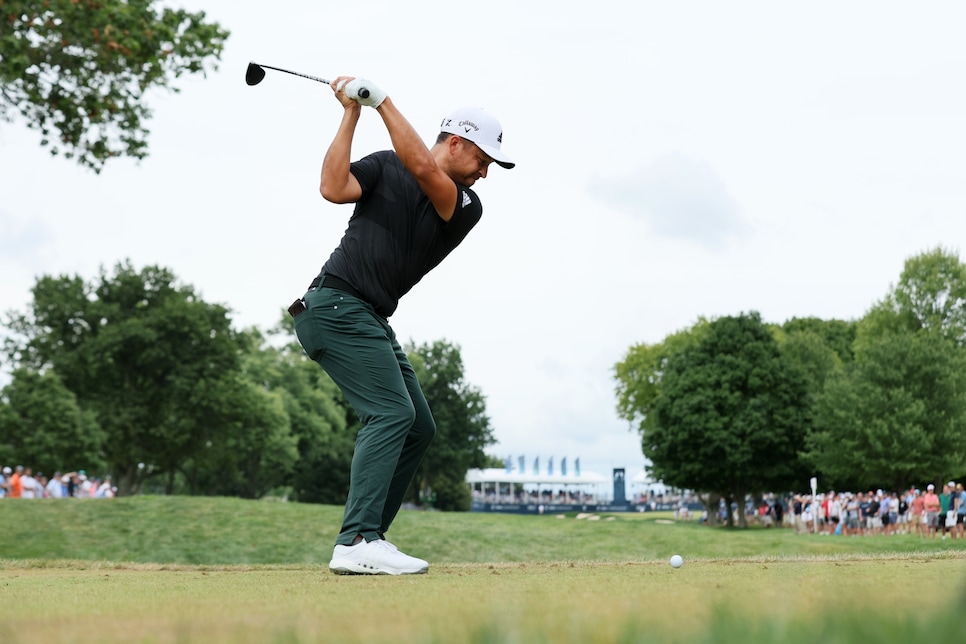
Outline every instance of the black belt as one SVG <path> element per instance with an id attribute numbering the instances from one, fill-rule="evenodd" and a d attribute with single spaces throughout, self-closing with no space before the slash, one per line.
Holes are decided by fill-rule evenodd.
<path id="1" fill-rule="evenodd" d="M 367 301 L 362 294 L 346 281 L 334 275 L 320 275 L 313 280 L 309 287 L 309 291 L 323 286 L 337 289 L 364 301 Z M 307 309 L 305 302 L 300 297 L 287 309 L 291 316 L 295 318 Z"/>

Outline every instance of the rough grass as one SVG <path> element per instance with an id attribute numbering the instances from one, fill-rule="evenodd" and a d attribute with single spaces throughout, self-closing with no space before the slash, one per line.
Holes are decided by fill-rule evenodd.
<path id="1" fill-rule="evenodd" d="M 0 540 L 0 642 L 704 642 L 864 642 L 961 641 L 966 625 L 966 549 L 961 541 L 922 540 L 915 537 L 843 538 L 794 535 L 789 531 L 707 529 L 693 524 L 663 524 L 641 515 L 617 515 L 594 521 L 565 517 L 403 512 L 390 539 L 432 562 L 430 574 L 400 578 L 332 576 L 325 567 L 341 514 L 341 508 L 219 499 L 139 498 L 102 501 L 0 503 L 5 527 Z M 676 571 L 665 562 L 674 551 L 685 556 L 685 565 Z"/>

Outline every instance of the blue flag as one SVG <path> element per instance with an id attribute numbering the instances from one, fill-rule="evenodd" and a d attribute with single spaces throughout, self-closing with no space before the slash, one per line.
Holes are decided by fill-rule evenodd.
<path id="1" fill-rule="evenodd" d="M 567 472 L 567 468 L 566 466 L 567 460 L 565 456 L 561 461 L 560 465 L 561 475 L 566 476 Z"/>

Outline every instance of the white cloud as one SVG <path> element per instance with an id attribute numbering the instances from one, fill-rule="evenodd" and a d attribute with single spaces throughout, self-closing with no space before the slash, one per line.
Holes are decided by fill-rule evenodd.
<path id="1" fill-rule="evenodd" d="M 680 154 L 669 154 L 656 159 L 652 164 L 629 175 L 613 178 L 597 178 L 591 182 L 590 189 L 598 199 L 632 216 L 644 219 L 656 234 L 671 238 L 689 240 L 709 249 L 717 250 L 723 248 L 729 239 L 747 235 L 750 229 L 743 220 L 740 206 L 730 194 L 723 180 L 706 161 L 690 158 Z"/>

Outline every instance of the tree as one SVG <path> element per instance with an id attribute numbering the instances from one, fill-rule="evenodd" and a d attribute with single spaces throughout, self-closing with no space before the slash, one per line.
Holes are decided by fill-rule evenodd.
<path id="1" fill-rule="evenodd" d="M 484 450 L 495 442 L 485 407 L 485 399 L 480 390 L 464 381 L 464 370 L 459 347 L 444 341 L 437 341 L 431 344 L 407 345 L 406 351 L 416 373 L 437 425 L 437 434 L 427 455 L 417 471 L 415 494 L 436 495 L 435 507 L 444 510 L 469 510 L 471 498 L 465 480 L 467 469 L 483 467 L 488 460 Z"/>
<path id="2" fill-rule="evenodd" d="M 698 343 L 704 337 L 710 323 L 702 317 L 693 326 L 668 336 L 661 342 L 653 345 L 639 344 L 629 349 L 623 360 L 615 365 L 614 372 L 617 383 L 616 392 L 618 397 L 617 410 L 618 416 L 632 423 L 637 423 L 637 429 L 643 436 L 654 423 L 653 410 L 662 393 L 662 381 L 668 362 L 673 356 Z"/>
<path id="3" fill-rule="evenodd" d="M 155 7 L 157 0 L 134 0 L 99 2 L 88 0 L 10 0 L 0 3 L 0 19 L 5 26 L 0 33 L 0 118 L 9 121 L 17 111 L 31 128 L 41 131 L 41 145 L 48 146 L 54 156 L 64 150 L 65 156 L 99 172 L 107 160 L 121 155 L 141 159 L 147 155 L 147 131 L 144 122 L 152 116 L 144 97 L 152 87 L 178 91 L 171 83 L 183 74 L 204 72 L 211 59 L 219 60 L 228 32 L 215 23 L 205 23 L 205 13 Z"/>
<path id="4" fill-rule="evenodd" d="M 0 447 L 0 462 L 29 464 L 34 470 L 48 473 L 74 471 L 86 468 L 95 472 L 103 467 L 102 448 L 104 436 L 93 415 L 80 407 L 74 394 L 67 389 L 54 371 L 41 372 L 24 369 L 14 370 L 12 381 L 3 389 L 0 404 L 0 425 L 3 429 Z"/>
<path id="5" fill-rule="evenodd" d="M 231 418 L 224 413 L 240 390 L 232 384 L 240 364 L 240 348 L 225 307 L 203 302 L 190 287 L 178 285 L 171 271 L 153 266 L 138 272 L 128 264 L 118 264 L 112 276 L 102 270 L 97 282 L 87 286 L 80 277 L 40 277 L 34 287 L 31 311 L 12 316 L 9 327 L 14 335 L 5 341 L 7 352 L 14 364 L 40 371 L 52 369 L 75 396 L 80 407 L 93 413 L 105 435 L 101 450 L 122 494 L 135 493 L 149 476 L 173 475 L 187 459 L 231 429 Z"/>
<path id="6" fill-rule="evenodd" d="M 937 476 L 959 474 L 966 470 L 963 430 L 963 410 L 966 382 L 963 359 L 966 354 L 966 267 L 953 252 L 938 248 L 906 260 L 898 284 L 858 322 L 854 346 L 855 364 L 828 382 L 816 406 L 816 427 L 808 442 L 807 457 L 840 486 L 882 485 L 897 488 L 912 482 L 933 480 Z"/>
<path id="7" fill-rule="evenodd" d="M 741 509 L 747 494 L 781 488 L 793 484 L 805 475 L 797 453 L 804 441 L 807 415 L 806 387 L 804 377 L 797 368 L 782 355 L 776 342 L 756 313 L 734 317 L 724 317 L 710 323 L 706 332 L 699 341 L 675 353 L 668 359 L 661 383 L 662 391 L 654 406 L 654 420 L 643 436 L 644 455 L 651 460 L 654 475 L 669 485 L 718 494 L 727 501 L 728 523 L 732 524 L 731 503 L 736 502 Z M 739 521 L 745 526 L 744 512 L 739 513 Z"/>
<path id="8" fill-rule="evenodd" d="M 781 327 L 783 334 L 789 337 L 798 334 L 818 337 L 829 350 L 834 352 L 838 362 L 843 364 L 851 362 L 854 358 L 853 346 L 855 341 L 857 326 L 855 322 L 838 320 L 824 320 L 817 318 L 811 317 L 809 318 L 794 318 L 785 322 Z"/>
<path id="9" fill-rule="evenodd" d="M 937 476 L 966 473 L 966 350 L 938 333 L 920 332 L 886 333 L 875 340 L 870 339 L 853 367 L 828 382 L 816 406 L 815 430 L 807 438 L 807 457 L 838 486 L 863 487 L 871 485 L 900 489 L 913 482 L 931 481 Z"/>
<path id="10" fill-rule="evenodd" d="M 862 348 L 887 333 L 912 332 L 926 331 L 936 333 L 962 346 L 966 346 L 966 267 L 953 252 L 938 248 L 907 260 L 897 285 L 866 314 L 858 328 L 856 343 L 857 352 L 861 352 Z"/>

